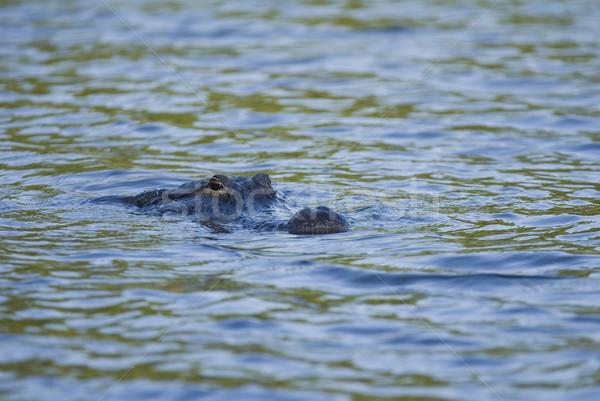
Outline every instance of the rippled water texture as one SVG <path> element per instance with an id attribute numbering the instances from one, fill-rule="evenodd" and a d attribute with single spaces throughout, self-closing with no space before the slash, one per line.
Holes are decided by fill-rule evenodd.
<path id="1" fill-rule="evenodd" d="M 0 399 L 9 401 L 166 400 L 566 400 L 600 400 L 600 2 L 593 0 L 257 1 L 8 1 L 0 7 Z M 273 218 L 284 220 L 305 205 L 326 205 L 344 214 L 352 223 L 351 232 L 322 236 L 302 236 L 240 228 L 218 231 L 189 217 L 149 215 L 111 202 L 92 202 L 96 198 L 177 186 L 213 174 L 250 175 L 266 171 L 286 203 Z"/>

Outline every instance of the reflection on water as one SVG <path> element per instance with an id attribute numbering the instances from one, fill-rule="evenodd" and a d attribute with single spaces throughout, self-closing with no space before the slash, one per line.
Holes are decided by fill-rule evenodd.
<path id="1" fill-rule="evenodd" d="M 0 16 L 0 235 L 0 398 L 10 400 L 227 400 L 232 399 L 321 400 L 597 400 L 600 396 L 600 275 L 600 109 L 600 8 L 590 0 L 516 1 L 423 1 L 250 2 L 134 1 L 87 2 L 74 1 L 4 2 Z M 115 204 L 89 202 L 96 197 L 136 194 L 149 189 L 170 188 L 213 174 L 248 175 L 266 171 L 288 206 L 275 211 L 283 221 L 304 205 L 325 204 L 346 214 L 354 230 L 336 235 L 307 237 L 244 229 L 221 234 L 188 218 L 139 214 Z"/>

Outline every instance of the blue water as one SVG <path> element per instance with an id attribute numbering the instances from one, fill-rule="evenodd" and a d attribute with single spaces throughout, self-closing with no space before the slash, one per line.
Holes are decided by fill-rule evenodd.
<path id="1" fill-rule="evenodd" d="M 592 0 L 420 1 L 114 1 L 4 1 L 0 11 L 0 400 L 437 400 L 600 400 L 600 6 Z M 270 217 L 283 221 L 304 206 L 326 205 L 344 214 L 353 225 L 350 232 L 321 236 L 299 236 L 240 227 L 221 233 L 189 216 L 155 216 L 96 198 L 177 186 L 213 174 L 250 175 L 266 171 L 285 204 Z"/>

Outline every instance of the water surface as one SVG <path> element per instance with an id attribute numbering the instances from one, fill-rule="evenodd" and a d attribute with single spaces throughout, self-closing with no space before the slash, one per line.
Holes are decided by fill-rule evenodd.
<path id="1" fill-rule="evenodd" d="M 600 32 L 600 6 L 588 0 L 435 1 L 91 1 L 8 1 L 0 5 L 0 398 L 7 400 L 507 400 L 596 400 L 600 398 Z M 188 217 L 143 215 L 117 204 L 89 202 L 94 198 L 172 187 L 213 174 L 248 175 L 266 171 L 288 203 L 275 217 L 284 220 L 304 205 L 327 205 L 343 213 L 353 222 L 351 232 L 326 236 L 304 236 L 240 229 L 218 233 Z"/>

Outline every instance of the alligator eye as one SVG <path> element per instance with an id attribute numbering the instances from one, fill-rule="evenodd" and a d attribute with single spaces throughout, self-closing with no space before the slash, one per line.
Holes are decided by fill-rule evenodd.
<path id="1" fill-rule="evenodd" d="M 223 183 L 218 179 L 214 177 L 213 178 L 212 177 L 207 185 L 208 188 L 214 191 L 217 191 L 223 189 L 224 187 Z"/>

